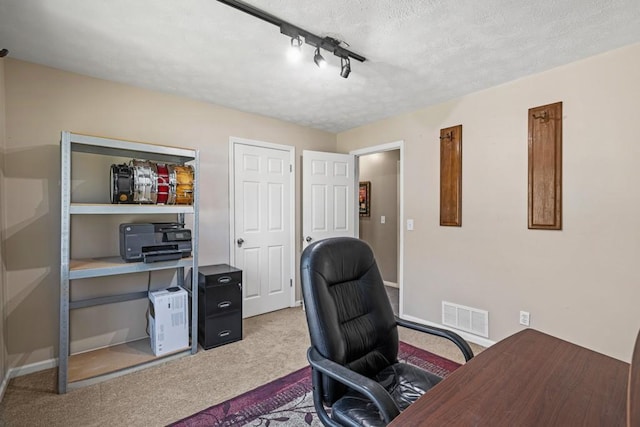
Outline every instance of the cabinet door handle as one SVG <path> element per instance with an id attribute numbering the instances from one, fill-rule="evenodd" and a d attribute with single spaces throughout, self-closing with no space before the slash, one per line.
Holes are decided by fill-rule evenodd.
<path id="1" fill-rule="evenodd" d="M 225 330 L 218 333 L 219 338 L 220 337 L 225 337 L 229 335 L 230 335 L 231 330 L 230 332 L 230 330 Z"/>
<path id="2" fill-rule="evenodd" d="M 222 276 L 224 277 L 220 277 L 218 280 L 219 283 L 228 283 L 233 279 L 229 276 Z"/>
<path id="3" fill-rule="evenodd" d="M 221 308 L 227 308 L 231 306 L 231 302 L 229 301 L 223 301 L 219 303 L 218 302 L 218 307 Z"/>

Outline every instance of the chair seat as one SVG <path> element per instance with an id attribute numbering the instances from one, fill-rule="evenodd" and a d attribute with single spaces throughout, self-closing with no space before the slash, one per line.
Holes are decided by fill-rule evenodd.
<path id="1" fill-rule="evenodd" d="M 389 393 L 400 409 L 402 411 L 440 381 L 442 378 L 409 364 L 401 363 L 396 363 L 380 371 L 375 378 Z M 349 391 L 332 405 L 331 417 L 342 425 L 367 426 L 385 426 L 386 424 L 381 417 L 374 403 L 360 393 Z"/>

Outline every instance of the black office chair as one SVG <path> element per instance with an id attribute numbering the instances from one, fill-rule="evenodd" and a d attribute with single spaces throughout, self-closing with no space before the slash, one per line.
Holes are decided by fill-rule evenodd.
<path id="1" fill-rule="evenodd" d="M 399 363 L 397 359 L 399 343 L 397 325 L 403 326 L 449 339 L 458 346 L 467 361 L 474 356 L 467 342 L 453 332 L 408 322 L 395 317 L 372 251 L 366 242 L 352 238 L 332 238 L 313 243 L 304 250 L 301 261 L 301 283 L 311 343 L 307 356 L 312 368 L 314 406 L 321 421 L 328 426 L 384 426 L 434 385 L 442 379 L 410 364 Z M 330 408 L 330 416 L 325 405 Z"/>

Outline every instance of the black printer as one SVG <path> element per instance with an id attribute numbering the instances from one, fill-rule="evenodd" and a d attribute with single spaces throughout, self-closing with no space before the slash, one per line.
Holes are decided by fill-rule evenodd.
<path id="1" fill-rule="evenodd" d="M 127 223 L 120 225 L 120 255 L 124 261 L 129 262 L 143 261 L 147 263 L 179 259 L 191 256 L 192 247 L 191 230 L 185 229 L 183 224 L 177 223 Z"/>

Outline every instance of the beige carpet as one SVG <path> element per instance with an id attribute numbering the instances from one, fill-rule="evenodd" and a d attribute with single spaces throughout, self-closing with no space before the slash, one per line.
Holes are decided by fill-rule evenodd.
<path id="1" fill-rule="evenodd" d="M 244 320 L 244 337 L 241 341 L 206 351 L 201 350 L 195 355 L 186 357 L 61 395 L 56 394 L 56 369 L 51 369 L 11 380 L 0 406 L 0 425 L 13 426 L 163 426 L 294 371 L 307 365 L 306 352 L 309 342 L 304 312 L 299 308 L 292 308 Z M 464 361 L 458 349 L 446 340 L 402 329 L 400 335 L 402 340 L 460 363 Z M 483 348 L 472 345 L 474 352 L 479 352 Z"/>

